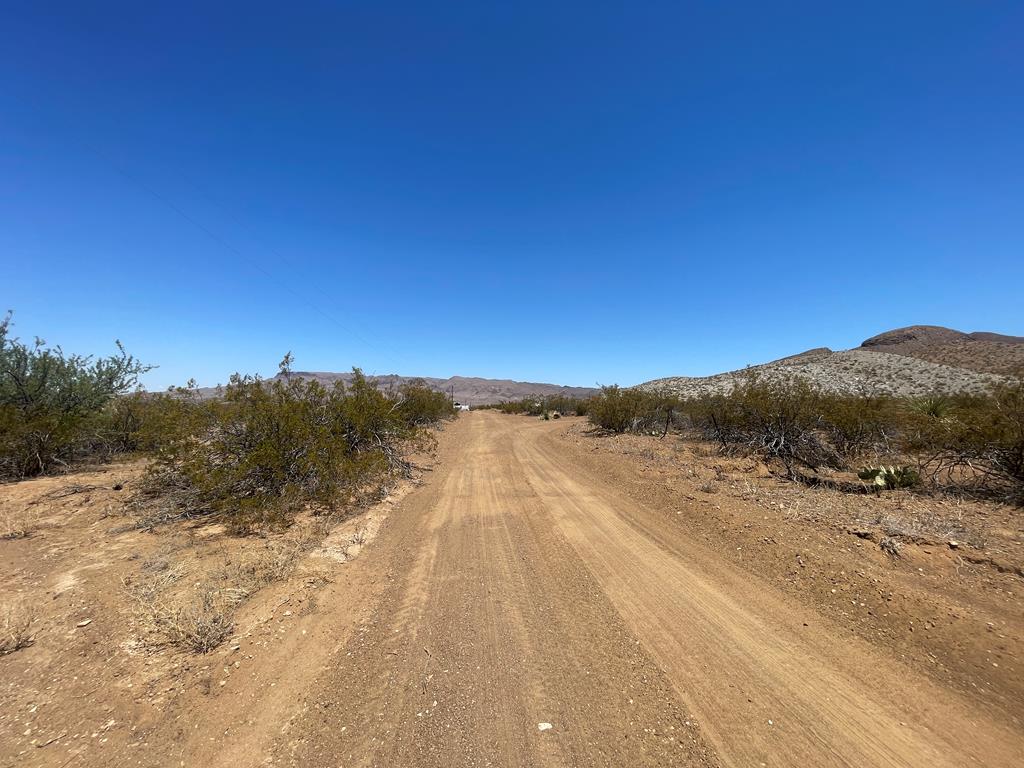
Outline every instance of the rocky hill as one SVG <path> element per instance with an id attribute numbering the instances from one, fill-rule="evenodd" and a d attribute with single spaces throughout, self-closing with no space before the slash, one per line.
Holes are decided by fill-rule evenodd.
<path id="1" fill-rule="evenodd" d="M 966 333 L 938 326 L 921 325 L 897 329 L 880 334 L 865 340 L 861 345 L 861 349 L 902 355 L 941 364 L 989 373 L 1010 374 L 1024 370 L 1024 337 L 984 332 Z"/>
<path id="2" fill-rule="evenodd" d="M 761 365 L 705 377 L 670 377 L 647 382 L 638 387 L 645 390 L 669 392 L 686 397 L 727 393 L 746 375 L 754 371 L 763 381 L 776 382 L 794 378 L 806 380 L 825 391 L 847 394 L 883 394 L 899 396 L 919 396 L 936 393 L 982 392 L 1003 379 L 1005 374 L 1024 369 L 1024 338 L 982 332 L 969 334 L 936 326 L 914 326 L 886 332 L 868 339 L 858 348 L 842 351 L 819 348 Z"/>

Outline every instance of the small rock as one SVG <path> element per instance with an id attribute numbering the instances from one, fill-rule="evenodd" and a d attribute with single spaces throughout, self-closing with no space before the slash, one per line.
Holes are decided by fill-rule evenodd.
<path id="1" fill-rule="evenodd" d="M 958 548 L 960 546 L 958 542 L 954 540 L 950 540 L 948 543 L 949 548 L 954 550 Z"/>
<path id="2" fill-rule="evenodd" d="M 78 622 L 75 626 L 79 628 L 84 627 L 88 625 L 92 622 L 92 618 L 88 618 Z"/>
<path id="3" fill-rule="evenodd" d="M 543 722 L 538 724 L 538 730 L 542 732 L 550 729 L 553 727 L 551 723 Z"/>

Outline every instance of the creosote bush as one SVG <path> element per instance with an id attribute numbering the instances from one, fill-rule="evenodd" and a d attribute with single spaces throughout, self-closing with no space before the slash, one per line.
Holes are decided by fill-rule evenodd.
<path id="1" fill-rule="evenodd" d="M 636 432 L 666 434 L 678 412 L 679 401 L 675 398 L 634 389 L 622 389 L 615 385 L 602 387 L 601 394 L 591 399 L 587 408 L 587 416 L 591 423 L 604 430 L 615 433 Z"/>
<path id="2" fill-rule="evenodd" d="M 963 490 L 979 490 L 1024 504 L 1024 378 L 1010 378 L 1006 382 L 996 385 L 987 396 L 966 396 L 954 399 L 938 413 L 930 409 L 910 409 L 905 441 L 908 449 L 918 456 L 922 474 L 927 474 L 933 482 L 957 487 Z"/>
<path id="3" fill-rule="evenodd" d="M 985 395 L 943 395 L 913 399 L 878 396 L 837 395 L 822 392 L 803 380 L 765 382 L 752 373 L 728 395 L 705 396 L 684 401 L 645 391 L 606 387 L 588 403 L 588 417 L 594 425 L 607 432 L 659 433 L 659 427 L 716 444 L 721 453 L 750 452 L 779 463 L 793 479 L 806 479 L 802 471 L 869 469 L 867 480 L 877 487 L 891 489 L 924 486 L 1024 502 L 1024 382 L 1012 376 Z M 895 471 L 874 473 L 871 467 L 893 467 Z"/>
<path id="4" fill-rule="evenodd" d="M 51 347 L 38 337 L 31 345 L 10 337 L 11 317 L 10 312 L 0 323 L 0 479 L 15 479 L 52 472 L 86 459 L 106 459 L 121 448 L 113 410 L 116 399 L 136 386 L 139 375 L 150 369 L 126 352 L 118 341 L 118 354 L 100 358 L 67 354 L 59 347 Z"/>
<path id="5" fill-rule="evenodd" d="M 521 414 L 533 416 L 541 416 L 545 413 L 573 414 L 579 416 L 586 415 L 590 399 L 584 399 L 559 395 L 544 397 L 529 397 L 513 401 L 504 401 L 499 404 L 476 406 L 475 410 L 486 409 L 495 409 L 507 414 Z"/>
<path id="6" fill-rule="evenodd" d="M 799 465 L 816 471 L 820 467 L 839 468 L 843 466 L 841 457 L 827 438 L 829 425 L 822 412 L 822 395 L 805 382 L 799 380 L 786 383 L 765 383 L 752 376 L 738 385 L 730 395 L 708 397 L 690 404 L 687 409 L 689 417 L 706 438 L 720 445 L 724 453 L 740 447 L 780 461 L 791 476 Z"/>
<path id="7" fill-rule="evenodd" d="M 219 397 L 203 401 L 181 397 L 176 405 L 163 400 L 163 406 L 183 410 L 172 419 L 157 418 L 141 434 L 156 450 L 156 458 L 144 481 L 145 494 L 172 503 L 168 516 L 219 515 L 238 533 L 288 524 L 297 510 L 328 511 L 376 491 L 386 477 L 410 471 L 403 453 L 423 436 L 422 427 L 453 414 L 445 396 L 413 382 L 390 394 L 379 391 L 357 368 L 351 384 L 330 387 L 289 374 L 290 355 L 282 362 L 282 375 L 270 381 L 235 374 Z"/>

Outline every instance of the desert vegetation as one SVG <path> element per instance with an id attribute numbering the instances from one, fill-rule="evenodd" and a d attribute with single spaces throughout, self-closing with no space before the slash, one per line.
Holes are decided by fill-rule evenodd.
<path id="1" fill-rule="evenodd" d="M 271 381 L 236 373 L 216 397 L 199 398 L 194 384 L 158 395 L 135 390 L 140 375 L 149 370 L 117 343 L 118 353 L 104 358 L 70 354 L 39 339 L 29 345 L 11 336 L 11 314 L 0 323 L 0 478 L 14 479 L 66 470 L 81 463 L 103 461 L 119 454 L 140 454 L 153 458 L 135 508 L 147 511 L 149 520 L 221 515 L 237 533 L 286 524 L 299 509 L 330 510 L 377 492 L 387 479 L 409 472 L 404 453 L 427 437 L 424 428 L 452 415 L 452 406 L 444 395 L 412 380 L 384 393 L 370 383 L 357 368 L 347 384 L 338 382 L 333 386 L 291 375 L 291 354 L 282 361 L 280 375 Z M 21 531 L 13 522 L 5 527 L 5 537 L 17 536 Z"/>
<path id="2" fill-rule="evenodd" d="M 30 345 L 11 335 L 12 317 L 9 313 L 0 323 L 0 479 L 16 479 L 57 471 L 90 459 L 105 459 L 124 448 L 124 413 L 116 401 L 135 387 L 139 376 L 150 368 L 129 355 L 118 341 L 116 354 L 99 358 L 65 353 L 61 347 L 48 345 L 38 337 Z"/>
<path id="3" fill-rule="evenodd" d="M 139 505 L 152 522 L 180 517 L 221 516 L 237 533 L 285 525 L 303 508 L 323 513 L 377 494 L 389 478 L 408 474 L 410 466 L 403 454 L 428 437 L 423 428 L 453 414 L 448 398 L 417 383 L 406 383 L 390 393 L 378 390 L 356 369 L 348 386 L 339 382 L 328 388 L 314 380 L 290 376 L 287 356 L 281 367 L 282 375 L 266 382 L 257 377 L 234 375 L 219 397 L 202 400 L 186 389 L 141 403 L 139 422 L 140 443 L 154 451 L 154 460 L 146 476 Z"/>
<path id="4" fill-rule="evenodd" d="M 779 465 L 785 476 L 806 482 L 844 486 L 842 479 L 826 479 L 830 473 L 856 472 L 863 483 L 848 483 L 851 489 L 925 487 L 1024 502 L 1024 384 L 1020 378 L 1006 378 L 983 394 L 940 395 L 918 398 L 846 395 L 823 391 L 802 378 L 763 380 L 752 371 L 729 392 L 686 399 L 659 392 L 606 386 L 586 407 L 590 422 L 604 432 L 665 435 L 671 430 L 683 437 L 708 442 L 723 455 L 756 454 Z"/>
<path id="5" fill-rule="evenodd" d="M 495 409 L 507 414 L 520 414 L 543 417 L 546 413 L 549 417 L 554 414 L 561 415 L 573 415 L 584 416 L 591 401 L 589 397 L 585 398 L 560 395 L 553 396 L 529 397 L 513 400 L 509 400 L 494 404 L 476 406 L 474 410 L 487 409 Z"/>
<path id="6" fill-rule="evenodd" d="M 286 578 L 301 559 L 324 540 L 338 522 L 383 496 L 414 469 L 409 456 L 432 448 L 431 426 L 455 414 L 448 397 L 415 380 L 405 380 L 382 392 L 358 370 L 332 386 L 291 374 L 291 355 L 286 355 L 274 380 L 237 374 L 211 397 L 194 385 L 153 394 L 138 388 L 138 377 L 149 369 L 118 345 L 116 354 L 102 358 L 70 354 L 39 339 L 29 345 L 12 336 L 10 314 L 0 324 L 0 479 L 11 482 L 39 476 L 94 471 L 117 456 L 131 460 L 121 465 L 133 480 L 124 495 L 120 481 L 101 491 L 121 496 L 116 508 L 128 518 L 110 531 L 151 531 L 176 539 L 199 523 L 230 536 L 261 534 L 237 545 L 223 564 L 189 533 L 186 544 L 165 557 L 146 558 L 136 572 L 123 576 L 121 593 L 144 645 L 172 645 L 199 653 L 209 652 L 233 632 L 236 609 L 261 588 Z M 0 505 L 0 539 L 30 539 L 41 510 L 64 500 L 88 499 L 100 486 L 72 481 L 23 505 Z M 35 629 L 28 603 L 9 603 L 0 610 L 0 654 L 12 653 L 33 643 Z"/>

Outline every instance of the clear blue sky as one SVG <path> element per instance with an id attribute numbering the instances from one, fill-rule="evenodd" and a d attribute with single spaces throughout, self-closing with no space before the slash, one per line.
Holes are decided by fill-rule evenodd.
<path id="1" fill-rule="evenodd" d="M 848 347 L 879 331 L 916 322 L 1024 335 L 1024 2 L 991 2 L 421 3 L 158 3 L 4 2 L 0 46 L 0 302 L 15 311 L 16 331 L 84 352 L 107 352 L 118 337 L 139 357 L 162 366 L 145 379 L 154 388 L 194 378 L 213 385 L 237 370 L 270 374 L 289 348 L 301 369 L 502 377 L 584 385 L 716 372 L 820 346 Z"/>

